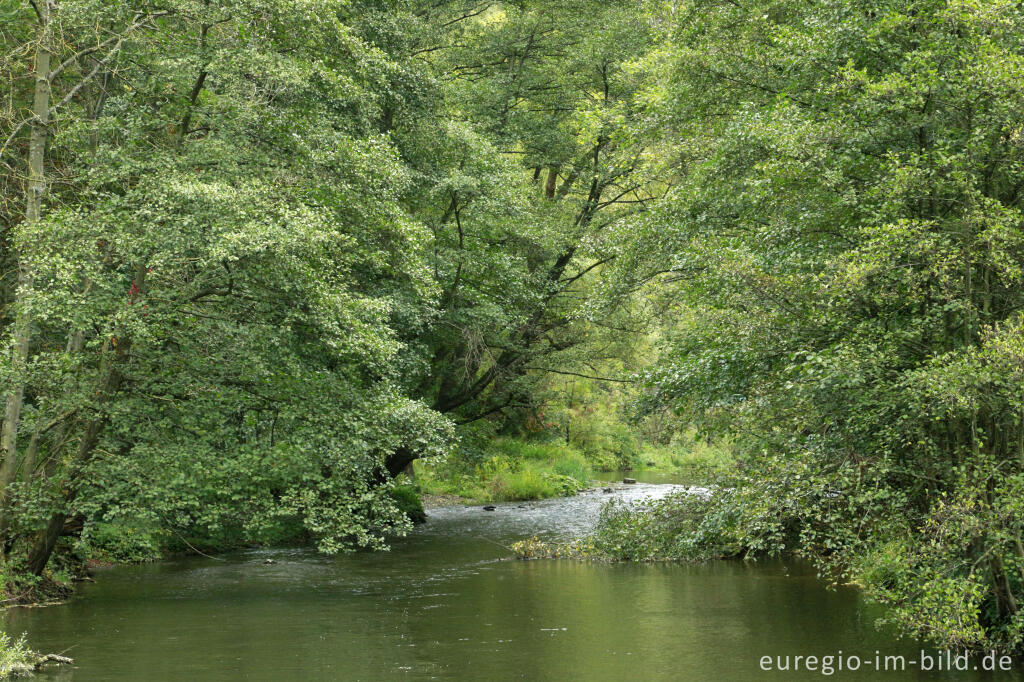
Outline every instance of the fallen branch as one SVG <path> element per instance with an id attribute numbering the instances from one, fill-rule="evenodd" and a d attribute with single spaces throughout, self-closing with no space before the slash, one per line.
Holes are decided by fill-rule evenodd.
<path id="1" fill-rule="evenodd" d="M 74 662 L 73 658 L 55 654 L 46 654 L 38 659 L 34 666 L 35 670 L 39 670 L 43 665 L 49 662 L 52 662 L 60 664 L 73 664 Z"/>
<path id="2" fill-rule="evenodd" d="M 46 664 L 51 662 L 59 664 L 74 664 L 72 658 L 56 654 L 39 655 L 26 650 L 17 662 L 11 663 L 8 667 L 0 669 L 0 675 L 4 675 L 6 680 L 6 674 L 12 674 L 16 675 L 27 674 L 38 671 Z"/>

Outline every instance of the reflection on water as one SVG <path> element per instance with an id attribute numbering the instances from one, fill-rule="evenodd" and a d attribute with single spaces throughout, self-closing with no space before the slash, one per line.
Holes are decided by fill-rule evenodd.
<path id="1" fill-rule="evenodd" d="M 220 562 L 200 557 L 103 571 L 68 606 L 8 611 L 4 621 L 7 632 L 28 631 L 32 645 L 47 652 L 71 648 L 77 667 L 45 674 L 47 679 L 87 681 L 211 680 L 571 680 L 675 680 L 822 679 L 821 673 L 763 673 L 758 664 L 761 655 L 829 655 L 841 650 L 872 659 L 876 650 L 917 660 L 918 645 L 893 640 L 872 625 L 879 614 L 850 589 L 827 590 L 804 567 L 782 563 L 719 562 L 699 565 L 605 565 L 559 561 L 511 562 L 503 545 L 530 535 L 565 537 L 589 530 L 604 499 L 664 494 L 671 487 L 639 484 L 607 493 L 597 491 L 565 500 L 499 505 L 495 512 L 463 507 L 438 510 L 410 536 L 396 541 L 392 552 L 327 558 L 306 550 L 265 550 L 237 553 Z M 981 673 L 921 673 L 915 669 L 902 673 L 836 673 L 835 678 L 865 680 L 949 679 L 954 680 L 1021 679 L 1010 675 L 983 677 Z"/>

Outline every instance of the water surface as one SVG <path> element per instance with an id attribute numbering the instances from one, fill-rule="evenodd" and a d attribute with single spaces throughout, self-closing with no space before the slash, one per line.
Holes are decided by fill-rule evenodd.
<path id="1" fill-rule="evenodd" d="M 714 680 L 718 681 L 822 679 L 821 672 L 762 672 L 760 656 L 853 654 L 873 660 L 875 650 L 917 661 L 919 645 L 896 641 L 873 625 L 880 613 L 851 589 L 828 590 L 805 568 L 780 562 L 720 562 L 696 565 L 609 565 L 556 561 L 512 562 L 504 545 L 528 536 L 565 537 L 588 531 L 602 502 L 614 496 L 630 499 L 666 493 L 670 486 L 641 484 L 606 493 L 599 490 L 570 499 L 501 506 L 494 512 L 462 507 L 437 510 L 410 536 L 396 541 L 392 552 L 325 558 L 307 550 L 263 550 L 238 553 L 219 561 L 199 557 L 101 571 L 68 605 L 39 609 L 13 609 L 3 617 L 7 632 L 27 631 L 34 648 L 54 653 L 70 647 L 76 667 L 46 673 L 42 679 L 90 682 L 281 680 Z M 1007 673 L 923 673 L 908 664 L 907 672 L 837 672 L 830 677 L 853 680 L 1021 680 Z"/>

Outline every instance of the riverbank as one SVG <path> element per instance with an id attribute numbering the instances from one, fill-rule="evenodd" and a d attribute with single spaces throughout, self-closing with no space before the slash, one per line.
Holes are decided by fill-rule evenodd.
<path id="1" fill-rule="evenodd" d="M 478 452 L 461 452 L 443 462 L 416 461 L 414 484 L 421 494 L 443 499 L 447 496 L 454 496 L 471 504 L 534 500 L 573 495 L 588 487 L 594 476 L 593 468 L 583 453 L 572 447 L 556 443 L 533 443 L 517 439 L 499 438 L 491 441 Z"/>
<path id="2" fill-rule="evenodd" d="M 643 446 L 623 452 L 580 448 L 560 442 L 540 442 L 515 438 L 493 438 L 475 451 L 465 446 L 444 461 L 416 461 L 413 476 L 404 473 L 391 493 L 396 504 L 414 523 L 425 520 L 424 509 L 463 505 L 481 505 L 531 501 L 576 495 L 584 491 L 629 476 L 652 482 L 687 482 L 699 485 L 732 462 L 727 444 L 711 444 L 691 437 L 671 446 Z M 79 580 L 89 580 L 89 571 L 104 566 L 153 562 L 184 555 L 212 555 L 252 547 L 302 547 L 314 542 L 300 523 L 282 520 L 272 527 L 262 528 L 257 537 L 238 528 L 225 526 L 216 531 L 177 531 L 144 522 L 95 523 L 88 525 L 79 538 L 62 546 L 41 579 L 22 574 L 0 575 L 0 589 L 9 605 L 66 600 Z M 627 469 L 618 471 L 604 470 L 609 465 L 625 465 Z"/>
<path id="3" fill-rule="evenodd" d="M 486 504 L 535 500 L 574 495 L 614 476 L 618 478 L 653 473 L 666 477 L 683 476 L 695 483 L 702 483 L 733 462 L 728 444 L 717 444 L 695 439 L 671 446 L 641 446 L 627 457 L 612 452 L 591 452 L 560 442 L 537 442 L 512 438 L 495 438 L 478 452 L 460 454 L 442 462 L 419 461 L 414 464 L 414 476 L 405 478 L 405 483 L 414 487 L 425 500 L 459 499 L 455 504 Z"/>
<path id="4" fill-rule="evenodd" d="M 26 632 L 33 648 L 59 652 L 74 643 L 75 669 L 62 673 L 77 682 L 133 682 L 156 679 L 269 682 L 299 679 L 310 682 L 452 679 L 663 679 L 674 676 L 752 682 L 766 678 L 758 663 L 761 655 L 808 651 L 873 655 L 876 649 L 911 660 L 920 648 L 873 626 L 882 612 L 849 588 L 828 589 L 807 564 L 770 560 L 754 562 L 641 563 L 507 561 L 507 545 L 534 535 L 558 541 L 591 533 L 605 503 L 612 498 L 631 505 L 679 488 L 640 483 L 535 502 L 497 505 L 495 513 L 458 505 L 434 510 L 427 522 L 393 543 L 392 552 L 361 552 L 327 558 L 310 549 L 249 549 L 210 559 L 200 556 L 111 568 L 67 606 L 42 609 L 15 609 L 5 614 L 7 632 Z M 1008 677 L 966 673 L 956 679 L 966 682 L 1019 682 Z M 789 672 L 781 678 L 802 682 L 822 679 L 820 674 Z M 916 680 L 918 670 L 887 673 L 896 682 Z M 875 679 L 868 675 L 846 674 L 845 679 Z"/>

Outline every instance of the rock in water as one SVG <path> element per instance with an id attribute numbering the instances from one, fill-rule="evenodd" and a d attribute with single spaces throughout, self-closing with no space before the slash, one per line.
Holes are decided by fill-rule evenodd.
<path id="1" fill-rule="evenodd" d="M 624 484 L 635 484 L 637 483 L 636 479 L 630 478 L 624 478 L 623 481 Z"/>
<path id="2" fill-rule="evenodd" d="M 493 505 L 487 505 L 483 507 L 484 512 L 485 511 L 495 511 L 496 507 Z"/>

